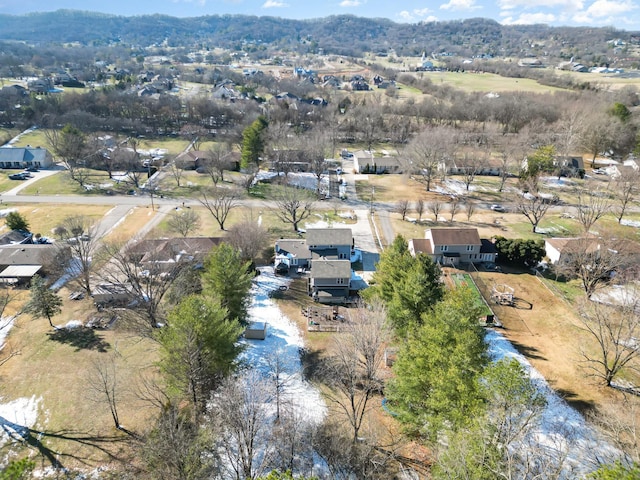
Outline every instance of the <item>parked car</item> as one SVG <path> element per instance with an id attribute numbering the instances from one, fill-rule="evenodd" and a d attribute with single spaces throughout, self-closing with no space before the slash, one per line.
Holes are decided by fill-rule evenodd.
<path id="1" fill-rule="evenodd" d="M 34 166 L 32 166 L 25 168 L 25 171 L 28 172 L 39 172 L 39 170 L 38 168 Z"/>
<path id="2" fill-rule="evenodd" d="M 14 180 L 26 180 L 27 176 L 23 173 L 16 173 L 14 174 L 10 174 L 8 177 L 9 179 Z"/>
<path id="3" fill-rule="evenodd" d="M 490 209 L 497 212 L 506 212 L 506 208 L 502 205 L 498 204 L 495 204 L 491 205 Z"/>

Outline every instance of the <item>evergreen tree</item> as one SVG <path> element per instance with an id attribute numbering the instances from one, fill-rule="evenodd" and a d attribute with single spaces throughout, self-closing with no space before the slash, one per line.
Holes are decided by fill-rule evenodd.
<path id="1" fill-rule="evenodd" d="M 25 231 L 29 231 L 29 225 L 27 219 L 23 215 L 16 211 L 11 211 L 13 212 L 8 213 L 5 219 L 5 223 L 8 228 L 13 231 L 20 230 Z"/>
<path id="2" fill-rule="evenodd" d="M 204 294 L 220 300 L 221 306 L 227 310 L 229 319 L 234 319 L 242 325 L 246 325 L 247 312 L 252 276 L 249 271 L 251 262 L 242 260 L 241 254 L 237 249 L 226 243 L 222 243 L 210 254 L 205 263 L 205 270 L 202 277 Z"/>
<path id="3" fill-rule="evenodd" d="M 488 362 L 484 340 L 484 332 L 478 320 L 483 311 L 469 288 L 458 288 L 445 294 L 444 299 L 422 316 L 423 323 L 408 335 L 399 352 L 394 368 L 396 376 L 388 385 L 387 394 L 392 409 L 411 433 L 424 436 L 435 441 L 445 424 L 454 430 L 481 411 L 482 402 L 479 378 Z"/>
<path id="4" fill-rule="evenodd" d="M 227 319 L 227 311 L 216 303 L 210 302 L 199 296 L 186 296 L 170 313 L 168 325 L 157 332 L 161 348 L 160 368 L 164 374 L 171 393 L 187 398 L 193 405 L 196 412 L 203 412 L 209 395 L 234 368 L 236 358 L 241 349 L 236 342 L 243 329 L 236 323 Z"/>
<path id="5" fill-rule="evenodd" d="M 53 324 L 51 318 L 61 312 L 62 300 L 57 294 L 48 288 L 44 279 L 37 274 L 31 279 L 30 294 L 29 300 L 22 311 L 29 314 L 36 318 L 46 318 L 52 328 L 56 328 Z"/>
<path id="6" fill-rule="evenodd" d="M 264 116 L 260 116 L 250 125 L 243 130 L 242 137 L 241 160 L 241 167 L 245 169 L 250 167 L 253 163 L 257 165 L 264 150 L 264 143 L 263 132 L 269 124 Z"/>
<path id="7" fill-rule="evenodd" d="M 364 299 L 369 302 L 379 299 L 386 305 L 390 322 L 399 338 L 405 336 L 412 324 L 419 325 L 422 321 L 422 314 L 442 298 L 444 289 L 440 279 L 440 269 L 428 256 L 420 254 L 414 257 L 410 254 L 406 240 L 401 236 L 397 236 L 392 244 L 381 255 L 374 274 L 371 286 L 363 292 Z"/>

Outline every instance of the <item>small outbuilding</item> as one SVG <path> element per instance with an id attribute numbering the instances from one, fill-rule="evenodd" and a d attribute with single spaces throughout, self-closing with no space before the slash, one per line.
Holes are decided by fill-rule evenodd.
<path id="1" fill-rule="evenodd" d="M 267 322 L 252 322 L 245 330 L 244 335 L 246 339 L 265 340 L 267 335 Z"/>

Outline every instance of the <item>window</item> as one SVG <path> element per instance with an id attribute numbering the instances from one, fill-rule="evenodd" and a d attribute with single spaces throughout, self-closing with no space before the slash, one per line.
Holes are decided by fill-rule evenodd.
<path id="1" fill-rule="evenodd" d="M 443 252 L 448 251 L 448 246 L 446 245 L 441 245 L 439 250 Z"/>
<path id="2" fill-rule="evenodd" d="M 466 251 L 469 252 L 473 251 L 474 247 L 473 245 L 467 245 L 466 247 Z"/>
<path id="3" fill-rule="evenodd" d="M 337 278 L 336 281 L 337 284 L 342 284 L 346 283 L 343 281 L 346 279 L 342 278 Z"/>

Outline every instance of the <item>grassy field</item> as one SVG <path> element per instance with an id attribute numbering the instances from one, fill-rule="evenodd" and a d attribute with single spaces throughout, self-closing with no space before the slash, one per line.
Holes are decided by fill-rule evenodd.
<path id="1" fill-rule="evenodd" d="M 557 91 L 562 91 L 565 89 L 543 85 L 534 80 L 525 78 L 511 78 L 489 73 L 474 73 L 468 71 L 466 72 L 418 72 L 414 74 L 431 80 L 434 84 L 441 85 L 447 85 L 468 92 L 511 92 L 520 91 L 536 93 L 551 93 Z"/>
<path id="2" fill-rule="evenodd" d="M 81 213 L 96 221 L 102 218 L 106 212 L 110 210 L 113 206 L 103 205 L 56 205 L 55 208 L 36 204 L 5 204 L 3 208 L 15 208 L 19 212 L 24 215 L 29 224 L 31 231 L 35 233 L 40 233 L 45 236 L 50 236 L 53 229 L 63 223 L 64 218 Z M 0 227 L 0 233 L 6 228 L 3 223 Z"/>

